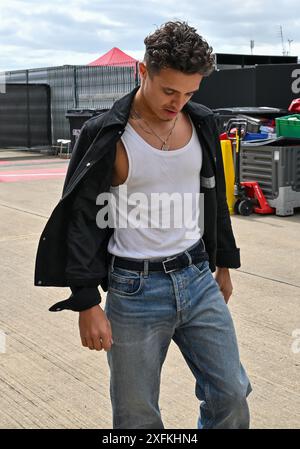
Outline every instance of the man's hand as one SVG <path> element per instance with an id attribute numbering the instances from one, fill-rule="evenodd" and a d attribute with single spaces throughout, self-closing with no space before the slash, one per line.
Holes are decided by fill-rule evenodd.
<path id="1" fill-rule="evenodd" d="M 106 315 L 102 308 L 98 304 L 86 310 L 79 312 L 79 327 L 81 340 L 84 347 L 88 347 L 92 350 L 94 349 L 100 351 L 103 349 L 106 351 L 109 351 L 113 342 L 112 337 L 112 332 L 110 323 L 106 316 Z"/>
<path id="2" fill-rule="evenodd" d="M 217 282 L 224 297 L 224 299 L 226 303 L 227 304 L 232 293 L 233 289 L 233 288 L 230 276 L 229 269 L 224 267 L 217 267 L 216 272 L 215 279 Z"/>

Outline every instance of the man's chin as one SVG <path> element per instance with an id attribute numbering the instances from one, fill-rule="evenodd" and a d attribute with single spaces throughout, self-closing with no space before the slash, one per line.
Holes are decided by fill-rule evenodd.
<path id="1" fill-rule="evenodd" d="M 176 115 L 171 116 L 171 115 L 166 112 L 167 113 L 160 114 L 157 116 L 161 119 L 160 120 L 168 122 L 170 121 L 170 122 L 174 120 L 178 114 Z"/>

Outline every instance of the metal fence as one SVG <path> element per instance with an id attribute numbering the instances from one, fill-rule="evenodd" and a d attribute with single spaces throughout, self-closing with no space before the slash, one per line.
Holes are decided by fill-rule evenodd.
<path id="1" fill-rule="evenodd" d="M 0 148 L 7 148 L 23 147 L 28 148 L 50 146 L 52 141 L 51 136 L 50 101 L 50 87 L 46 84 L 22 84 L 18 83 L 14 84 L 6 84 L 6 90 L 5 95 L 0 93 Z"/>
<path id="2" fill-rule="evenodd" d="M 123 96 L 134 88 L 138 83 L 136 67 L 104 66 L 76 66 L 66 65 L 55 67 L 30 69 L 26 70 L 8 71 L 5 72 L 5 81 L 7 84 L 16 83 L 40 83 L 49 84 L 51 91 L 51 112 L 52 134 L 52 144 L 56 143 L 57 139 L 68 139 L 70 135 L 69 123 L 65 115 L 68 109 L 75 108 L 80 108 L 84 109 L 91 108 L 106 109 L 111 107 L 115 100 Z"/>

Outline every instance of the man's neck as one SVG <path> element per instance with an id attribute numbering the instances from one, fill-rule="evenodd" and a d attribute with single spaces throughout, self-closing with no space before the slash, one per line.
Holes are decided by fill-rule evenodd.
<path id="1" fill-rule="evenodd" d="M 137 92 L 133 100 L 132 107 L 132 109 L 139 113 L 142 117 L 148 121 L 154 122 L 155 120 L 159 120 L 158 118 L 149 107 L 145 98 L 142 92 L 142 91 L 141 87 Z"/>

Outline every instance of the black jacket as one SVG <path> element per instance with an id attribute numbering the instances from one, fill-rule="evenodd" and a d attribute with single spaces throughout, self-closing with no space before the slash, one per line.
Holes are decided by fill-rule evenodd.
<path id="1" fill-rule="evenodd" d="M 103 230 L 96 225 L 96 216 L 100 209 L 96 202 L 98 194 L 109 191 L 111 183 L 116 152 L 116 144 L 124 131 L 129 115 L 131 104 L 138 87 L 115 103 L 111 109 L 103 114 L 90 118 L 83 126 L 72 152 L 63 188 L 62 197 L 54 209 L 40 237 L 36 257 L 34 286 L 69 286 L 72 292 L 69 298 L 52 306 L 49 310 L 54 311 L 69 309 L 76 311 L 84 310 L 102 302 L 98 286 L 107 292 L 107 273 L 108 269 L 107 252 L 107 245 L 113 229 L 108 227 Z M 200 190 L 204 195 L 204 231 L 203 238 L 209 257 L 210 268 L 213 273 L 217 267 L 239 268 L 240 264 L 239 250 L 236 245 L 226 200 L 226 192 L 222 156 L 216 123 L 213 112 L 205 106 L 189 101 L 184 108 L 191 118 L 196 128 L 203 152 L 201 174 Z"/>

